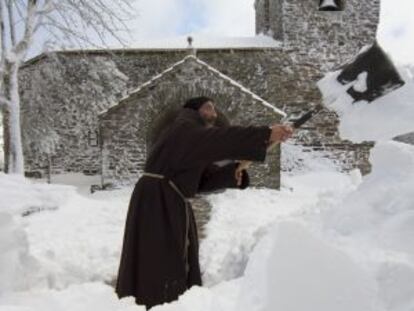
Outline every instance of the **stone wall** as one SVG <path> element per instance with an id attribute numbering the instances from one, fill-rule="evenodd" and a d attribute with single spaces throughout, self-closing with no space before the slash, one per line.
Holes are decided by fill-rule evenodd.
<path id="1" fill-rule="evenodd" d="M 90 141 L 89 133 L 98 134 L 98 120 L 97 113 L 111 104 L 125 90 L 127 77 L 117 70 L 116 66 L 109 55 L 102 55 L 98 57 L 90 58 L 80 55 L 53 54 L 49 57 L 45 57 L 34 64 L 23 67 L 20 74 L 23 141 L 26 171 L 38 171 L 44 174 L 48 171 L 50 156 L 52 173 L 59 173 L 67 171 L 99 173 L 101 164 L 99 140 L 94 142 Z M 49 151 L 48 140 L 52 135 L 57 135 L 59 138 L 53 151 Z M 39 135 L 40 130 L 45 130 L 44 135 Z M 32 131 L 33 127 L 37 127 L 37 131 Z"/>

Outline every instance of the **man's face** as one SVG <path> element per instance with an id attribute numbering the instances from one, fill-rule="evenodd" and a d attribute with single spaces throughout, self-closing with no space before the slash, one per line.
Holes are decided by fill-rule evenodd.
<path id="1" fill-rule="evenodd" d="M 217 118 L 217 115 L 213 102 L 209 101 L 205 103 L 198 109 L 198 110 L 201 116 L 205 122 L 208 126 L 214 125 L 215 122 Z"/>

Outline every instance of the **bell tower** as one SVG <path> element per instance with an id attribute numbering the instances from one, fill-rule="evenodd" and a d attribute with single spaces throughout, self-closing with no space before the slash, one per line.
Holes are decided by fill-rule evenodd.
<path id="1" fill-rule="evenodd" d="M 343 63 L 357 54 L 362 47 L 375 41 L 379 22 L 380 10 L 380 0 L 260 0 L 256 0 L 255 4 L 256 14 L 256 33 L 268 35 L 282 42 L 285 49 L 297 55 L 299 61 L 305 61 L 320 62 L 324 68 L 326 63 L 329 67 Z"/>

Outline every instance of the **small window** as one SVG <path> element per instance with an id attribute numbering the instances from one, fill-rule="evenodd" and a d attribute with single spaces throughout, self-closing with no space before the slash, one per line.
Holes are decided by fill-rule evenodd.
<path id="1" fill-rule="evenodd" d="M 320 0 L 319 7 L 319 11 L 342 11 L 344 7 L 343 0 Z"/>
<path id="2" fill-rule="evenodd" d="M 99 145 L 99 138 L 98 131 L 95 130 L 91 131 L 92 130 L 88 131 L 88 140 L 89 146 L 95 147 Z"/>

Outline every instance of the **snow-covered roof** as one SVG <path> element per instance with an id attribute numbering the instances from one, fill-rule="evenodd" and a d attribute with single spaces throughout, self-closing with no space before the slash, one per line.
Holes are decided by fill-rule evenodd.
<path id="1" fill-rule="evenodd" d="M 188 37 L 191 37 L 193 41 L 192 46 L 198 50 L 251 50 L 278 49 L 282 48 L 282 42 L 274 39 L 272 37 L 261 34 L 255 36 L 237 37 L 223 37 L 193 34 L 149 40 L 145 39 L 138 40 L 133 43 L 124 45 L 117 44 L 103 47 L 79 48 L 67 48 L 59 50 L 53 50 L 28 58 L 21 67 L 28 66 L 35 63 L 46 56 L 51 53 L 67 54 L 72 53 L 122 53 L 126 52 L 130 53 L 151 52 L 168 52 L 176 50 L 182 51 L 189 48 Z"/>
<path id="2" fill-rule="evenodd" d="M 280 48 L 282 45 L 280 41 L 275 41 L 272 37 L 264 35 L 260 35 L 245 37 L 222 37 L 192 34 L 156 40 L 142 40 L 134 43 L 131 47 L 134 48 L 162 48 L 166 49 L 170 48 L 174 49 L 179 48 L 187 48 L 188 46 L 187 38 L 190 37 L 193 39 L 193 47 L 198 49 L 213 48 Z"/>
<path id="3" fill-rule="evenodd" d="M 123 101 L 133 95 L 139 92 L 143 89 L 149 86 L 169 72 L 173 71 L 177 67 L 183 64 L 188 61 L 194 61 L 201 65 L 210 71 L 214 72 L 221 78 L 228 81 L 229 83 L 238 88 L 243 92 L 248 94 L 257 101 L 266 107 L 272 110 L 276 113 L 284 117 L 286 116 L 286 113 L 276 107 L 248 89 L 228 76 L 222 73 L 218 70 L 198 58 L 196 55 L 190 54 L 185 57 L 180 61 L 177 62 L 159 74 L 155 76 L 135 89 L 130 92 L 125 96 L 117 103 L 100 112 L 99 115 L 103 115 L 113 108 L 118 106 Z"/>
<path id="4" fill-rule="evenodd" d="M 153 50 L 184 49 L 189 48 L 188 38 L 192 37 L 192 47 L 199 49 L 245 48 L 282 48 L 282 43 L 269 36 L 261 34 L 255 36 L 235 37 L 223 37 L 193 34 L 156 39 L 141 39 L 124 46 L 117 44 L 110 46 L 104 47 L 101 49 L 117 50 L 121 49 L 126 50 Z M 81 51 L 88 51 L 101 50 L 98 48 L 86 48 Z M 65 51 L 77 51 L 80 49 L 72 49 L 65 49 Z"/>

